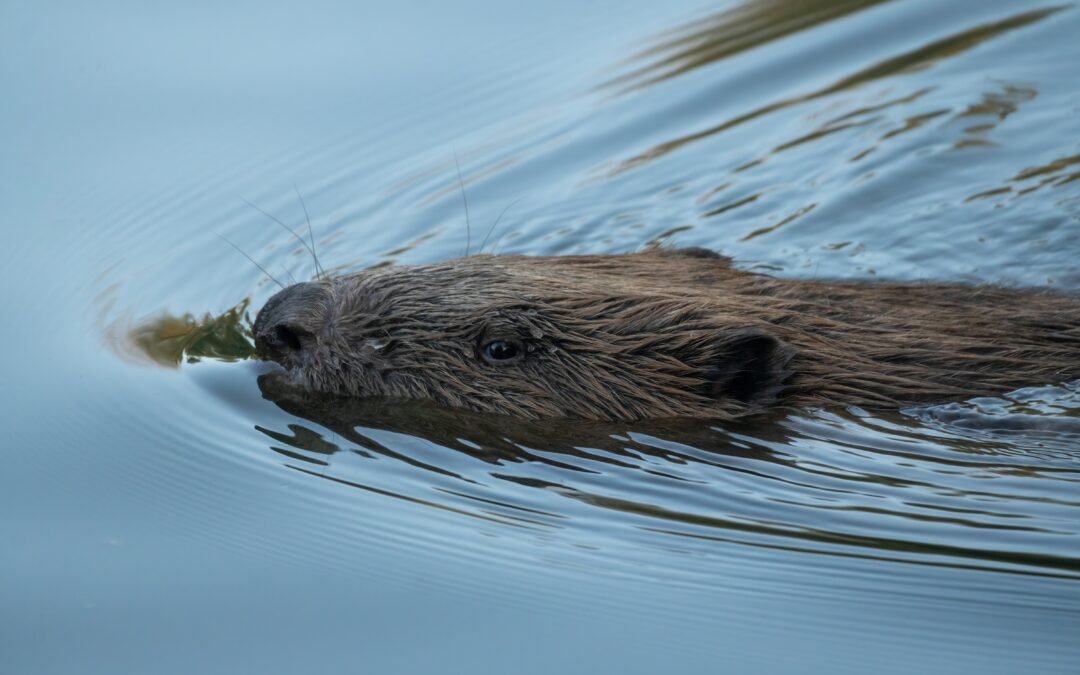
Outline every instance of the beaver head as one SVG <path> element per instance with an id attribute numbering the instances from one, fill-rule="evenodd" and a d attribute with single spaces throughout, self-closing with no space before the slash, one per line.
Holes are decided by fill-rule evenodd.
<path id="1" fill-rule="evenodd" d="M 763 408 L 783 388 L 795 350 L 772 333 L 768 323 L 712 308 L 671 281 L 670 251 L 631 256 L 593 256 L 552 258 L 475 256 L 435 265 L 375 268 L 348 275 L 289 286 L 270 299 L 256 317 L 254 330 L 258 355 L 284 365 L 292 382 L 314 392 L 351 396 L 431 400 L 442 405 L 529 418 L 564 416 L 593 419 L 633 419 L 655 417 L 732 417 Z M 724 258 L 699 250 L 683 250 L 677 255 L 708 263 L 700 272 L 720 278 L 732 271 Z"/>

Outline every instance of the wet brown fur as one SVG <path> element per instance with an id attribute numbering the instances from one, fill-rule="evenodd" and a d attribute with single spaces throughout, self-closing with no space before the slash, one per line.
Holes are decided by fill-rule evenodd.
<path id="1" fill-rule="evenodd" d="M 1080 377 L 1080 298 L 1041 291 L 926 283 L 828 282 L 782 279 L 736 270 L 727 259 L 699 248 L 611 256 L 533 257 L 479 255 L 428 266 L 386 267 L 289 287 L 270 300 L 255 321 L 258 352 L 287 366 L 295 383 L 314 391 L 352 396 L 431 400 L 446 406 L 532 418 L 563 416 L 602 420 L 680 417 L 731 419 L 778 406 L 856 405 L 869 408 L 892 408 L 1002 393 L 1022 386 L 1064 382 Z M 503 363 L 484 358 L 483 346 L 493 339 L 511 341 L 522 348 L 522 356 Z"/>

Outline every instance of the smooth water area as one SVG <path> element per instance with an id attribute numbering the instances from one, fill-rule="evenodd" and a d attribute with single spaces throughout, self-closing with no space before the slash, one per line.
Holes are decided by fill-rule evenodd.
<path id="1" fill-rule="evenodd" d="M 540 255 L 631 252 L 653 244 L 709 247 L 733 256 L 742 268 L 790 277 L 921 279 L 1080 289 L 1080 7 L 1067 3 L 844 0 L 716 2 L 346 3 L 327 0 L 304 5 L 11 2 L 0 5 L 0 196 L 5 206 L 2 434 L 0 481 L 0 673 L 546 673 L 550 672 L 691 673 L 1074 673 L 1080 670 L 1080 385 L 1039 381 L 1010 395 L 887 414 L 851 409 L 811 410 L 725 425 L 685 421 L 614 425 L 509 421 L 414 405 L 367 402 L 327 407 L 265 397 L 244 333 L 248 318 L 278 288 L 229 241 L 285 283 L 314 274 L 309 252 L 274 219 L 314 237 L 322 266 L 340 272 L 376 265 L 435 262 L 478 251 Z"/>

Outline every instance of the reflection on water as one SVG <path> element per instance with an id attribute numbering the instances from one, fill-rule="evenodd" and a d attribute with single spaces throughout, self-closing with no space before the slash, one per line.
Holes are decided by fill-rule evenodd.
<path id="1" fill-rule="evenodd" d="M 654 46 L 637 54 L 632 62 L 647 62 L 612 81 L 605 86 L 630 90 L 649 86 L 753 49 L 761 48 L 775 41 L 888 1 L 884 0 L 804 0 L 795 3 L 790 0 L 754 0 L 684 26 L 667 31 L 660 36 Z"/>
<path id="2" fill-rule="evenodd" d="M 620 161 L 612 170 L 612 176 L 671 153 L 687 145 L 730 130 L 765 115 L 861 86 L 873 81 L 911 72 L 965 52 L 987 41 L 1045 19 L 1062 10 L 1062 5 L 1024 12 L 1008 18 L 972 28 L 861 69 L 825 87 L 809 93 L 781 100 L 742 114 L 705 129 L 660 143 L 633 157 Z M 675 53 L 662 60 L 682 63 L 678 68 L 658 79 L 665 79 L 714 62 L 738 51 L 729 49 L 728 32 L 742 33 L 744 19 L 755 25 L 760 21 L 769 21 L 773 14 L 781 13 L 804 18 L 802 3 L 786 2 L 763 2 L 750 5 L 762 11 L 744 15 L 740 12 L 726 13 L 716 18 L 717 26 L 704 32 L 693 31 L 682 39 L 675 39 L 656 49 Z M 845 114 L 823 124 L 808 134 L 777 146 L 773 153 L 858 125 L 852 119 L 865 114 L 878 112 L 888 105 L 907 104 L 919 99 L 920 92 L 888 103 Z M 785 31 L 768 39 L 808 27 L 806 22 L 794 21 L 784 24 Z M 877 3 L 871 2 L 838 3 L 848 9 L 840 15 Z M 938 111 L 928 116 L 920 116 L 920 123 L 949 111 Z M 898 130 L 887 133 L 881 141 L 903 131 Z M 655 76 L 637 86 L 645 86 L 656 81 Z M 904 127 L 912 128 L 917 122 L 908 122 Z M 831 15 L 819 17 L 822 21 L 835 17 Z M 741 49 L 761 44 L 755 41 Z M 709 58 L 700 58 L 702 49 Z M 818 3 L 836 8 L 834 3 Z M 866 156 L 866 150 L 856 157 Z M 739 169 L 744 170 L 751 165 L 745 165 Z M 713 46 L 703 49 L 702 44 Z"/>
<path id="3" fill-rule="evenodd" d="M 482 416 L 415 403 L 312 398 L 290 390 L 271 374 L 259 378 L 263 394 L 292 414 L 314 424 L 290 423 L 287 431 L 258 427 L 289 468 L 343 485 L 502 524 L 564 529 L 575 519 L 603 517 L 613 528 L 629 527 L 652 548 L 671 536 L 688 540 L 679 546 L 708 549 L 709 541 L 812 554 L 1080 579 L 1080 552 L 1065 553 L 1079 532 L 1076 452 L 1007 452 L 1009 439 L 998 439 L 971 421 L 989 407 L 989 398 L 969 410 L 966 435 L 943 425 L 922 429 L 912 418 L 828 413 L 784 415 L 721 427 L 694 421 L 657 421 L 626 426 L 568 421 L 529 422 Z M 1053 427 L 1052 411 L 1078 408 L 1074 390 L 1042 390 L 1044 416 L 1028 415 Z M 385 459 L 417 472 L 407 482 L 378 464 Z M 709 569 L 688 563 L 681 573 L 708 579 Z M 568 499 L 611 515 L 588 515 L 566 505 Z M 646 557 L 621 564 L 648 568 L 653 563 Z M 1075 442 L 1069 431 L 1057 428 L 1058 440 Z M 372 462 L 337 461 L 340 453 Z M 1034 400 L 1034 393 L 1018 392 L 1013 399 Z M 935 419 L 961 416 L 942 412 Z"/>

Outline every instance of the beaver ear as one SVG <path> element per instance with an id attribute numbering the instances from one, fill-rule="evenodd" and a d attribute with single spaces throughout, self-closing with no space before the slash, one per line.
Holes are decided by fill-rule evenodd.
<path id="1" fill-rule="evenodd" d="M 715 398 L 733 398 L 744 403 L 763 403 L 773 399 L 791 374 L 789 363 L 797 352 L 793 347 L 765 331 L 755 328 L 744 328 L 724 332 L 721 339 L 719 356 L 706 376 L 709 395 Z"/>

